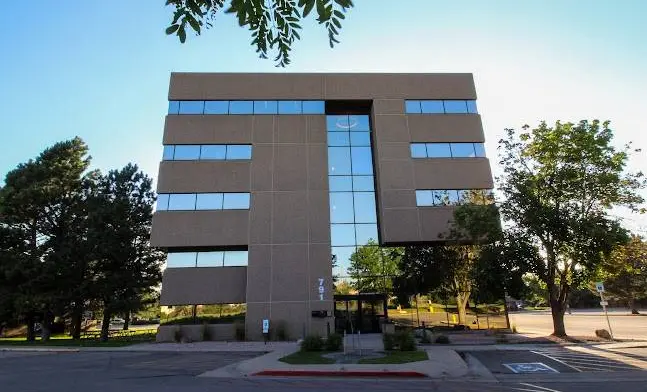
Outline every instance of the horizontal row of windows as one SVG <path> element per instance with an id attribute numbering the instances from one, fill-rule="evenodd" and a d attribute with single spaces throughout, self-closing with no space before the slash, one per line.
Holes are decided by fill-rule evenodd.
<path id="1" fill-rule="evenodd" d="M 252 145 L 164 145 L 163 160 L 249 160 L 252 156 Z"/>
<path id="2" fill-rule="evenodd" d="M 157 207 L 158 211 L 172 211 L 211 210 L 234 209 L 249 209 L 250 203 L 250 193 L 180 193 L 176 194 L 158 194 Z"/>
<path id="3" fill-rule="evenodd" d="M 484 143 L 412 143 L 410 147 L 411 149 L 411 156 L 414 158 L 443 158 L 447 157 L 451 158 L 468 157 L 485 157 Z"/>
<path id="4" fill-rule="evenodd" d="M 477 113 L 476 102 L 475 100 L 405 100 L 405 113 L 443 114 Z"/>
<path id="5" fill-rule="evenodd" d="M 169 101 L 169 105 L 168 114 L 229 115 L 258 114 L 325 114 L 325 101 L 278 101 L 274 100 L 264 101 L 241 100 L 237 101 L 212 100 L 208 101 L 192 100 L 183 100 L 181 101 Z"/>
<path id="6" fill-rule="evenodd" d="M 170 252 L 167 256 L 167 268 L 203 267 L 218 267 L 241 266 L 248 266 L 248 251 L 210 251 L 208 252 Z"/>
<path id="7" fill-rule="evenodd" d="M 416 190 L 416 202 L 417 206 L 443 206 L 465 204 L 491 204 L 493 201 L 493 195 L 491 190 L 487 189 L 473 189 L 471 190 Z"/>

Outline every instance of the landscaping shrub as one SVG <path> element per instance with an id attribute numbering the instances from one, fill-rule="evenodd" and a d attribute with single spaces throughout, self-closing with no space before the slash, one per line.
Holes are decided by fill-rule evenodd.
<path id="1" fill-rule="evenodd" d="M 301 351 L 321 351 L 324 347 L 325 343 L 322 337 L 315 335 L 310 335 L 305 337 L 301 344 Z"/>
<path id="2" fill-rule="evenodd" d="M 343 346 L 343 339 L 342 335 L 336 333 L 332 333 L 327 338 L 325 343 L 325 347 L 327 351 L 341 351 Z"/>
<path id="3" fill-rule="evenodd" d="M 416 344 L 415 339 L 413 335 L 407 331 L 401 331 L 396 333 L 396 340 L 398 347 L 400 351 L 416 351 Z"/>
<path id="4" fill-rule="evenodd" d="M 176 342 L 179 343 L 182 341 L 183 334 L 180 326 L 177 326 L 174 330 L 173 334 L 175 343 Z"/>
<path id="5" fill-rule="evenodd" d="M 244 322 L 236 321 L 234 324 L 236 340 L 240 341 L 244 341 L 246 339 L 246 335 L 245 326 Z"/>
<path id="6" fill-rule="evenodd" d="M 161 325 L 193 325 L 205 323 L 212 324 L 224 324 L 233 323 L 237 321 L 241 321 L 244 322 L 245 318 L 245 313 L 241 313 L 234 315 L 226 315 L 221 317 L 213 316 L 199 316 L 195 317 L 195 318 L 191 316 L 175 318 L 162 321 Z"/>
<path id="7" fill-rule="evenodd" d="M 211 331 L 209 327 L 209 324 L 205 322 L 202 326 L 202 340 L 204 341 L 208 341 L 212 340 Z"/>
<path id="8" fill-rule="evenodd" d="M 430 332 L 425 329 L 423 329 L 422 332 L 421 343 L 423 344 L 427 344 L 431 343 L 430 334 Z"/>
<path id="9" fill-rule="evenodd" d="M 395 334 L 389 333 L 384 333 L 383 336 L 383 341 L 384 349 L 388 351 L 393 350 L 394 350 L 396 343 L 395 338 Z"/>
<path id="10" fill-rule="evenodd" d="M 444 335 L 440 335 L 435 338 L 434 342 L 438 344 L 449 344 L 450 342 L 450 340 L 448 336 Z"/>

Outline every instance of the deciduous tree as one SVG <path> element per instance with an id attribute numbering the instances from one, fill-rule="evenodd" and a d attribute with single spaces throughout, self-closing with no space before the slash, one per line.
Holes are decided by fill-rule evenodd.
<path id="1" fill-rule="evenodd" d="M 212 27 L 219 13 L 223 10 L 228 14 L 235 14 L 239 25 L 250 30 L 252 38 L 252 44 L 261 58 L 266 59 L 269 53 L 276 53 L 274 60 L 278 66 L 284 67 L 290 63 L 290 52 L 295 41 L 300 39 L 301 23 L 315 9 L 317 16 L 316 21 L 325 27 L 328 33 L 329 44 L 331 48 L 339 42 L 338 38 L 346 12 L 354 6 L 352 0 L 233 0 L 229 2 L 224 0 L 167 0 L 166 5 L 175 8 L 170 26 L 166 30 L 167 35 L 176 35 L 183 44 L 186 40 L 188 30 L 192 30 L 196 35 L 200 35 L 205 29 Z M 228 6 L 225 11 L 226 2 Z"/>
<path id="2" fill-rule="evenodd" d="M 547 285 L 553 318 L 554 336 L 565 336 L 564 314 L 571 287 L 581 285 L 617 245 L 625 242 L 627 237 L 619 222 L 609 217 L 609 209 L 615 206 L 627 206 L 635 210 L 643 200 L 636 191 L 645 186 L 642 173 L 629 173 L 625 167 L 631 150 L 629 146 L 619 149 L 613 146 L 613 133 L 608 122 L 588 121 L 584 120 L 577 124 L 556 122 L 553 127 L 543 122 L 536 128 L 524 127 L 522 133 L 508 128 L 506 137 L 500 141 L 501 158 L 500 163 L 504 170 L 499 187 L 503 193 L 501 208 L 505 220 L 511 222 L 522 235 L 540 247 L 543 263 L 535 275 Z"/>
<path id="3" fill-rule="evenodd" d="M 633 314 L 639 314 L 636 304 L 636 300 L 647 298 L 647 243 L 640 237 L 635 235 L 631 237 L 630 242 L 615 249 L 602 265 L 599 278 L 605 282 L 605 291 L 613 298 L 620 299 L 626 301 Z"/>

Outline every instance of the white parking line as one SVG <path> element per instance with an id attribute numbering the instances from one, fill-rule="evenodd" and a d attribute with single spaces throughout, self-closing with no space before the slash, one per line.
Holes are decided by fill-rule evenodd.
<path id="1" fill-rule="evenodd" d="M 541 355 L 571 368 L 580 372 L 587 371 L 623 371 L 636 370 L 644 365 L 644 361 L 641 361 L 616 355 L 596 355 L 599 353 L 582 347 L 573 347 L 573 351 L 569 348 L 547 349 L 530 351 L 536 354 Z"/>

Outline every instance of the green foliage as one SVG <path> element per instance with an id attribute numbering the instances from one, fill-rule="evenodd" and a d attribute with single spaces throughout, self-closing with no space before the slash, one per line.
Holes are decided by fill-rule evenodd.
<path id="1" fill-rule="evenodd" d="M 328 33 L 329 44 L 331 48 L 337 43 L 342 20 L 345 19 L 345 14 L 353 5 L 352 0 L 297 0 L 249 0 L 231 0 L 229 7 L 223 12 L 235 15 L 241 27 L 246 27 L 251 31 L 252 43 L 260 57 L 265 59 L 270 51 L 276 51 L 275 61 L 277 66 L 284 67 L 290 63 L 290 51 L 295 41 L 300 39 L 301 21 L 309 16 L 312 10 L 316 10 L 317 22 L 324 25 Z M 167 0 L 165 5 L 174 7 L 173 17 L 170 25 L 166 30 L 167 35 L 176 35 L 183 44 L 186 40 L 187 30 L 193 30 L 196 35 L 200 35 L 204 28 L 212 27 L 217 15 L 225 6 L 225 0 Z"/>
<path id="2" fill-rule="evenodd" d="M 450 342 L 450 340 L 448 336 L 444 335 L 439 335 L 435 337 L 434 342 L 434 343 L 439 344 L 449 344 Z"/>
<path id="3" fill-rule="evenodd" d="M 430 336 L 431 332 L 425 329 L 423 329 L 422 332 L 421 343 L 423 344 L 427 344 L 431 343 L 431 339 Z"/>
<path id="4" fill-rule="evenodd" d="M 360 292 L 374 292 L 387 293 L 392 292 L 393 288 L 392 277 L 398 275 L 398 266 L 404 252 L 404 248 L 383 248 L 378 246 L 377 242 L 370 240 L 366 246 L 358 247 L 356 251 L 350 256 L 350 266 L 347 271 L 352 279 L 351 284 L 352 288 Z"/>
<path id="5" fill-rule="evenodd" d="M 322 351 L 325 345 L 324 339 L 320 336 L 316 335 L 307 335 L 301 343 L 301 351 Z"/>
<path id="6" fill-rule="evenodd" d="M 334 364 L 335 360 L 331 358 L 322 357 L 324 353 L 316 351 L 312 352 L 304 351 L 298 351 L 287 356 L 280 358 L 279 361 L 290 364 L 306 364 L 304 365 L 313 364 Z"/>
<path id="7" fill-rule="evenodd" d="M 399 331 L 395 333 L 395 337 L 396 343 L 400 351 L 416 351 L 416 342 L 414 336 L 408 331 Z"/>
<path id="8" fill-rule="evenodd" d="M 389 333 L 383 333 L 383 339 L 384 349 L 388 351 L 393 350 L 408 351 L 412 351 L 416 350 L 416 342 L 414 336 L 409 331 L 403 330 L 401 331 L 397 331 L 393 334 Z"/>
<path id="9" fill-rule="evenodd" d="M 625 168 L 631 148 L 627 146 L 618 151 L 613 145 L 613 133 L 608 122 L 590 121 L 583 120 L 577 124 L 556 122 L 552 127 L 543 122 L 536 128 L 524 127 L 522 133 L 508 128 L 506 137 L 500 141 L 501 161 L 504 171 L 499 181 L 504 197 L 501 208 L 504 219 L 515 225 L 516 237 L 539 246 L 542 263 L 537 264 L 536 276 L 546 284 L 555 325 L 554 335 L 566 336 L 563 318 L 565 308 L 571 288 L 581 286 L 590 279 L 600 265 L 616 246 L 627 242 L 627 234 L 618 221 L 609 217 L 609 209 L 623 205 L 636 211 L 644 199 L 636 192 L 646 185 L 642 173 L 628 173 Z"/>
<path id="10" fill-rule="evenodd" d="M 331 333 L 327 338 L 325 344 L 325 349 L 328 351 L 341 351 L 343 347 L 343 339 L 342 335 L 335 333 Z"/>
<path id="11" fill-rule="evenodd" d="M 396 346 L 396 342 L 395 335 L 394 333 L 383 333 L 382 337 L 383 341 L 384 349 L 388 351 L 394 350 Z"/>
<path id="12" fill-rule="evenodd" d="M 195 318 L 191 316 L 184 317 L 180 317 L 168 319 L 162 321 L 160 325 L 188 325 L 205 324 L 203 323 L 212 324 L 227 324 L 237 322 L 244 322 L 245 316 L 244 312 L 243 314 L 220 316 L 196 316 Z"/>
<path id="13" fill-rule="evenodd" d="M 634 314 L 638 313 L 635 301 L 647 298 L 647 243 L 640 236 L 632 236 L 630 242 L 615 249 L 610 255 L 602 264 L 596 280 L 601 280 L 605 282 L 605 289 L 608 296 L 615 299 L 626 301 Z"/>

